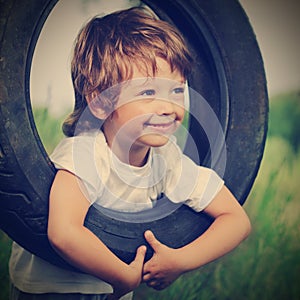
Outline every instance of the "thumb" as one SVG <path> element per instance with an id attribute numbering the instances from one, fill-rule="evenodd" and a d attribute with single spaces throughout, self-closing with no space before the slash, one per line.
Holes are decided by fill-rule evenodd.
<path id="1" fill-rule="evenodd" d="M 133 262 L 138 263 L 136 264 L 141 264 L 141 265 L 143 264 L 147 248 L 145 247 L 147 246 L 142 245 L 144 246 L 140 246 L 137 250 L 135 258 Z"/>
<path id="2" fill-rule="evenodd" d="M 153 249 L 156 253 L 157 252 L 159 248 L 161 245 L 161 244 L 156 238 L 152 231 L 148 230 L 144 233 L 144 235 L 146 240 Z"/>

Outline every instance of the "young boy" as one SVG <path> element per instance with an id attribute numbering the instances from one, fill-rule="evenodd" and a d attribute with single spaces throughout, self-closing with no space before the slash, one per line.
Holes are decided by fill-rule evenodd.
<path id="1" fill-rule="evenodd" d="M 133 290 L 142 282 L 158 290 L 166 288 L 182 274 L 200 267 L 232 250 L 247 236 L 250 230 L 250 223 L 244 211 L 216 173 L 209 169 L 197 166 L 182 153 L 171 135 L 180 125 L 184 116 L 184 89 L 187 76 L 190 71 L 190 56 L 178 31 L 168 23 L 158 20 L 142 8 L 134 8 L 91 20 L 79 33 L 74 50 L 72 73 L 76 101 L 74 111 L 65 122 L 63 129 L 67 137 L 58 146 L 51 157 L 58 170 L 51 189 L 48 230 L 49 239 L 53 246 L 64 259 L 85 273 L 77 273 L 63 270 L 44 261 L 14 244 L 10 264 L 10 272 L 13 285 L 13 299 L 23 299 L 24 294 L 29 299 L 82 299 L 131 298 Z M 151 208 L 163 192 L 173 202 L 183 202 L 197 211 L 203 210 L 216 219 L 210 228 L 201 236 L 191 243 L 179 249 L 172 249 L 160 243 L 150 231 L 145 232 L 145 238 L 154 251 L 154 256 L 144 264 L 146 246 L 138 247 L 135 260 L 128 265 L 115 256 L 96 236 L 83 225 L 89 206 L 95 203 L 121 211 L 138 211 Z"/>

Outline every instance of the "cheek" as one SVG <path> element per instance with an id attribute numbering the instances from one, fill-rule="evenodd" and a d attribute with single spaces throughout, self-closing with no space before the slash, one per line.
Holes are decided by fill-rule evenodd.
<path id="1" fill-rule="evenodd" d="M 182 107 L 178 107 L 177 111 L 177 115 L 178 121 L 182 122 L 184 118 L 185 114 L 185 109 Z"/>
<path id="2" fill-rule="evenodd" d="M 119 107 L 114 111 L 115 122 L 116 120 L 119 123 L 123 123 L 129 120 L 133 117 L 132 109 L 131 109 L 130 105 L 123 105 Z"/>
<path id="3" fill-rule="evenodd" d="M 147 116 L 147 115 L 143 109 L 138 106 L 134 105 L 127 105 L 122 108 L 118 109 L 115 113 L 115 120 L 117 123 L 119 128 L 120 127 L 124 127 L 125 130 L 137 130 L 146 122 Z"/>

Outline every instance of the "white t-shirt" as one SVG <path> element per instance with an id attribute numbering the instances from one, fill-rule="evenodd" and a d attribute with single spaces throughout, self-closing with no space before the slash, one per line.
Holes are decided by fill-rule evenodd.
<path id="1" fill-rule="evenodd" d="M 134 167 L 119 160 L 107 145 L 105 137 L 101 131 L 83 135 L 62 140 L 50 157 L 58 169 L 66 169 L 80 178 L 83 186 L 82 190 L 91 203 L 96 203 L 101 206 L 119 211 L 136 212 L 151 208 L 162 193 L 175 203 L 184 203 L 198 212 L 205 208 L 219 191 L 223 185 L 223 180 L 211 169 L 196 165 L 193 161 L 183 154 L 176 142 L 175 137 L 172 136 L 167 144 L 161 147 L 154 147 L 150 150 L 146 164 L 141 167 Z"/>
<path id="2" fill-rule="evenodd" d="M 173 138 L 163 147 L 151 148 L 146 164 L 141 167 L 134 167 L 120 161 L 112 152 L 107 144 L 103 133 L 100 131 L 63 139 L 53 152 L 51 158 L 57 169 L 65 169 L 75 174 L 82 184 L 82 190 L 91 203 L 96 203 L 103 207 L 125 212 L 135 212 L 151 208 L 163 193 L 174 203 L 183 203 L 188 205 L 196 211 L 201 211 L 209 204 L 222 187 L 225 182 L 211 169 L 199 166 L 183 154 Z M 57 267 L 30 253 L 14 242 L 9 265 L 11 279 L 14 285 L 22 291 L 32 293 L 45 293 L 50 292 L 100 294 L 113 292 L 111 286 L 95 277 L 86 274 L 69 271 Z"/>

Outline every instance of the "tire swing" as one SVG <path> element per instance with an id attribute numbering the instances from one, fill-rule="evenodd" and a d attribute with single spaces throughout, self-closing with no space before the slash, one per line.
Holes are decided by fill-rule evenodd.
<path id="1" fill-rule="evenodd" d="M 188 80 L 191 88 L 201 94 L 209 104 L 221 125 L 225 140 L 213 138 L 213 146 L 208 140 L 204 130 L 198 120 L 203 118 L 201 106 L 191 93 L 190 98 L 189 135 L 183 151 L 193 159 L 213 168 L 218 172 L 222 158 L 213 157 L 212 152 L 221 154 L 226 146 L 226 164 L 222 174 L 226 183 L 241 204 L 245 202 L 257 174 L 264 149 L 267 127 L 268 100 L 263 62 L 255 37 L 246 15 L 237 0 L 227 0 L 225 7 L 222 0 L 201 1 L 191 0 L 143 0 L 144 4 L 148 5 L 160 18 L 175 24 L 185 37 L 189 48 L 196 58 L 193 73 Z M 57 0 L 18 0 L 2 2 L 0 12 L 0 35 L 1 39 L 0 58 L 1 69 L 0 80 L 0 228 L 24 248 L 50 262 L 65 268 L 72 268 L 52 248 L 47 237 L 48 197 L 55 170 L 44 149 L 37 132 L 31 110 L 29 86 L 30 69 L 35 46 L 42 27 Z M 213 220 L 203 213 L 196 213 L 184 205 L 173 209 L 172 213 L 149 221 L 137 214 L 135 221 L 129 216 L 128 221 L 117 218 L 92 206 L 86 217 L 85 226 L 95 233 L 113 252 L 126 262 L 132 261 L 137 246 L 144 243 L 143 232 L 150 228 L 160 241 L 171 247 L 179 247 L 190 242 L 205 231 Z M 196 145 L 198 157 L 194 157 L 193 145 Z M 152 257 L 151 249 L 148 249 L 147 258 Z M 162 205 L 168 204 L 167 198 Z"/>

